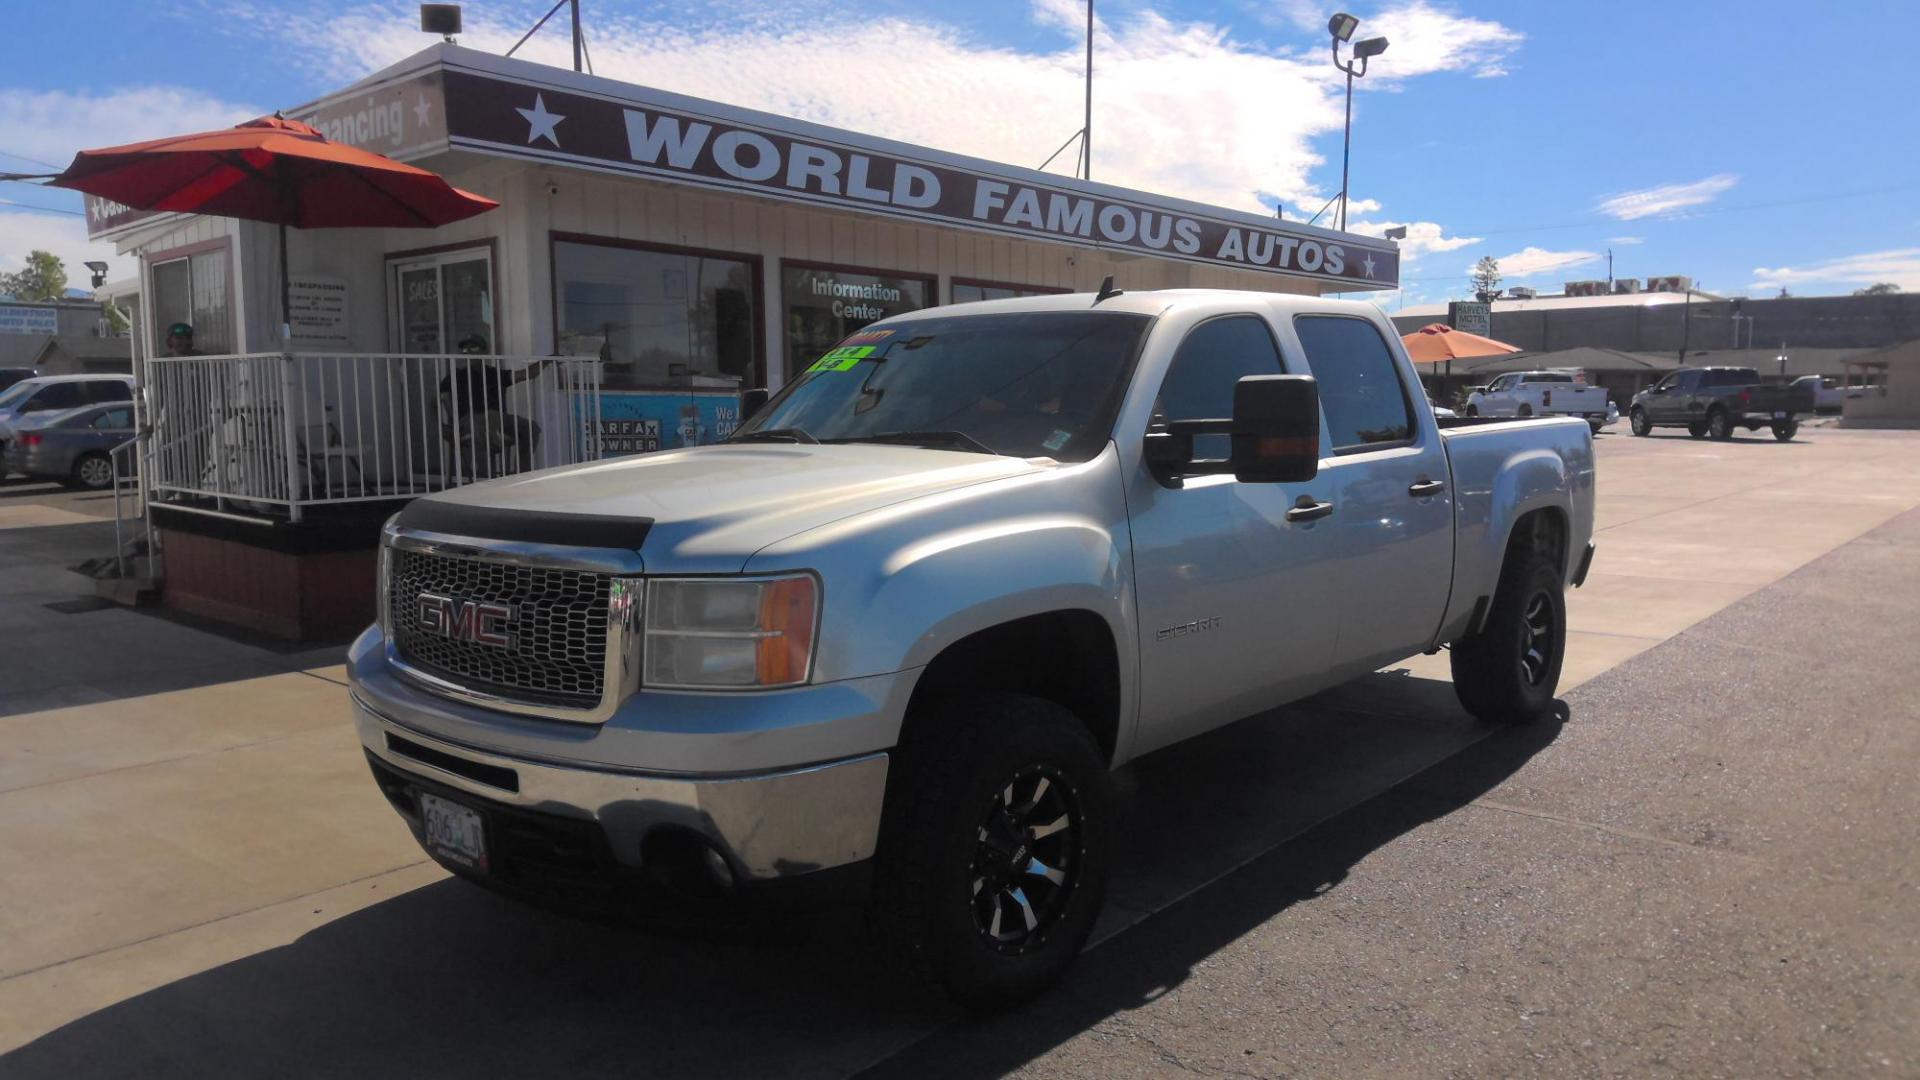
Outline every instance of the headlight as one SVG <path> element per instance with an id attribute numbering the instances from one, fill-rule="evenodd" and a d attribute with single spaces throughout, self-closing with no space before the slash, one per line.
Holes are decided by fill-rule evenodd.
<path id="1" fill-rule="evenodd" d="M 772 578 L 746 579 L 650 579 L 645 614 L 644 685 L 665 688 L 763 688 L 794 685 L 807 681 L 816 630 L 817 586 L 814 577 L 805 574 Z"/>

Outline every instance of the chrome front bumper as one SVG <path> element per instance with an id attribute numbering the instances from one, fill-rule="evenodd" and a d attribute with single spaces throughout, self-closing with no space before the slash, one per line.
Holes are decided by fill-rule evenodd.
<path id="1" fill-rule="evenodd" d="M 487 752 L 437 738 L 379 712 L 356 692 L 351 703 L 362 746 L 389 768 L 493 802 L 540 813 L 595 822 L 603 829 L 615 861 L 643 869 L 642 841 L 658 828 L 689 830 L 708 841 L 727 858 L 739 879 L 768 881 L 867 860 L 876 848 L 889 759 L 885 751 L 803 768 L 738 776 L 700 777 L 608 769 Z"/>

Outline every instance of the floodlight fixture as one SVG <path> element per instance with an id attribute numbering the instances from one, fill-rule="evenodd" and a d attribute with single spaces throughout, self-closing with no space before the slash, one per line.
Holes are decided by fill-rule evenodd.
<path id="1" fill-rule="evenodd" d="M 1341 12 L 1332 16 L 1328 24 L 1328 31 L 1336 41 L 1344 42 L 1350 40 L 1359 22 L 1357 18 L 1347 13 Z"/>

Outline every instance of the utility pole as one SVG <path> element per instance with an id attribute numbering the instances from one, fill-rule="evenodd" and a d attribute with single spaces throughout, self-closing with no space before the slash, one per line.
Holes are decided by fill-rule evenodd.
<path id="1" fill-rule="evenodd" d="M 1344 232 L 1347 224 L 1349 180 L 1351 121 L 1352 87 L 1354 76 L 1353 69 L 1349 65 L 1346 69 L 1346 89 L 1345 120 L 1343 128 L 1343 165 L 1339 229 Z"/>
<path id="2" fill-rule="evenodd" d="M 1613 290 L 1614 281 L 1613 258 L 1613 254 L 1610 248 L 1606 250 L 1608 270 L 1608 276 L 1607 278 L 1609 295 Z"/>
<path id="3" fill-rule="evenodd" d="M 1088 0 L 1087 7 L 1086 65 L 1085 76 L 1085 104 L 1083 122 L 1082 141 L 1083 179 L 1091 179 L 1091 114 L 1094 24 L 1094 0 Z"/>
<path id="4" fill-rule="evenodd" d="M 569 0 L 572 26 L 572 38 L 573 68 L 577 73 L 583 70 L 582 46 L 583 42 L 579 0 Z"/>
<path id="5" fill-rule="evenodd" d="M 1686 299 L 1683 305 L 1683 338 L 1679 353 L 1679 362 L 1683 367 L 1686 362 L 1686 357 L 1690 340 L 1691 286 L 1686 291 Z"/>

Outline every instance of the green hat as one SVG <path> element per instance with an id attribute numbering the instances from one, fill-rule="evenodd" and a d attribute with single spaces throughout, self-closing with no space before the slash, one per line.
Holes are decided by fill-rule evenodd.
<path id="1" fill-rule="evenodd" d="M 194 330 L 190 324 L 183 322 L 177 322 L 168 327 L 167 337 L 181 337 L 190 338 L 194 336 Z"/>

